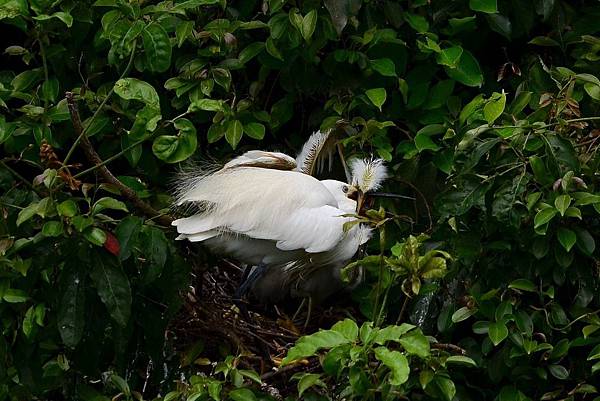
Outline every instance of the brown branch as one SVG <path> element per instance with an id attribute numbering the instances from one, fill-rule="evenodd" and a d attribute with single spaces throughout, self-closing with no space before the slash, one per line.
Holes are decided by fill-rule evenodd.
<path id="1" fill-rule="evenodd" d="M 80 145 L 88 161 L 98 168 L 99 173 L 106 182 L 111 184 L 118 188 L 122 195 L 124 197 L 133 204 L 135 208 L 139 210 L 146 215 L 154 219 L 162 225 L 170 226 L 172 221 L 171 217 L 167 215 L 163 215 L 146 202 L 140 199 L 134 191 L 125 185 L 111 173 L 93 147 L 89 139 L 84 132 L 77 105 L 72 92 L 66 92 L 66 98 L 71 118 L 72 123 L 77 135 L 81 137 Z"/>
<path id="2" fill-rule="evenodd" d="M 460 347 L 453 344 L 437 343 L 433 343 L 435 344 L 431 344 L 431 348 L 447 351 L 462 355 L 466 355 L 468 353 L 464 349 Z"/>

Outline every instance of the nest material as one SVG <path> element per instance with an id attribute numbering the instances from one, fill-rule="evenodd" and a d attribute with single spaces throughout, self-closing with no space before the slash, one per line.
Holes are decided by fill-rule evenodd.
<path id="1" fill-rule="evenodd" d="M 312 316 L 304 333 L 302 331 L 307 311 L 306 306 L 294 322 L 291 317 L 298 308 L 300 300 L 293 300 L 284 305 L 257 305 L 248 301 L 235 302 L 233 295 L 241 281 L 243 268 L 227 260 L 221 260 L 218 265 L 203 269 L 196 268 L 192 285 L 187 293 L 185 303 L 180 314 L 173 322 L 170 330 L 178 340 L 179 351 L 185 350 L 200 339 L 205 343 L 202 355 L 208 357 L 212 362 L 224 358 L 220 352 L 225 342 L 229 347 L 229 353 L 238 357 L 241 364 L 258 372 L 267 382 L 274 376 L 284 375 L 287 380 L 297 370 L 309 371 L 317 368 L 318 361 L 314 360 L 302 365 L 279 368 L 279 363 L 289 349 L 302 334 L 316 332 L 319 327 L 329 327 L 337 321 L 347 316 L 347 310 L 339 307 L 319 305 L 313 307 Z M 248 313 L 242 313 L 239 306 L 245 307 Z"/>

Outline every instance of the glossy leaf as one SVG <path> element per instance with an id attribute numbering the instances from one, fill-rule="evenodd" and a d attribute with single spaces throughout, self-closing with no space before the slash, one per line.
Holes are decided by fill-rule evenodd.
<path id="1" fill-rule="evenodd" d="M 132 301 L 129 281 L 116 261 L 116 258 L 109 256 L 105 256 L 101 253 L 92 259 L 93 263 L 90 272 L 90 276 L 97 291 L 102 301 L 106 307 L 110 315 L 118 325 L 123 327 L 127 325 L 131 312 L 131 305 Z"/>
<path id="2" fill-rule="evenodd" d="M 160 159 L 168 163 L 177 163 L 187 159 L 196 151 L 197 145 L 197 139 L 196 130 L 193 124 L 189 119 L 181 118 L 174 123 L 174 127 L 178 130 L 178 135 L 163 135 L 156 138 L 153 143 L 152 148 L 154 154 Z"/>
<path id="3" fill-rule="evenodd" d="M 163 72 L 167 70 L 171 63 L 171 46 L 168 34 L 160 24 L 156 23 L 151 23 L 145 27 L 142 34 L 145 56 L 145 61 L 150 70 L 154 72 Z"/>

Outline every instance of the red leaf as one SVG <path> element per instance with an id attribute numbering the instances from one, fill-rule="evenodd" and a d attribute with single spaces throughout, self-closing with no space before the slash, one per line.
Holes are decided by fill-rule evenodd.
<path id="1" fill-rule="evenodd" d="M 105 232 L 106 236 L 106 239 L 104 243 L 104 248 L 114 255 L 118 256 L 120 252 L 120 245 L 117 239 L 113 234 L 109 232 Z"/>

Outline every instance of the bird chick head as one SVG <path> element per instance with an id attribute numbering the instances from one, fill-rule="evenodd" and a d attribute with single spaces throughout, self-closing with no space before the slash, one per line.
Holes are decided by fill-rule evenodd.
<path id="1" fill-rule="evenodd" d="M 382 159 L 367 158 L 365 159 L 354 159 L 349 162 L 350 166 L 352 178 L 352 185 L 363 193 L 375 191 L 379 189 L 382 183 L 388 176 L 386 167 Z"/>
<path id="2" fill-rule="evenodd" d="M 351 194 L 348 196 L 356 196 L 357 206 L 357 213 L 361 213 L 365 199 L 364 196 L 367 193 L 376 191 L 381 187 L 382 183 L 388 176 L 386 167 L 382 159 L 367 158 L 363 159 L 354 159 L 349 162 L 352 177 L 351 186 L 356 192 L 356 194 Z"/>

